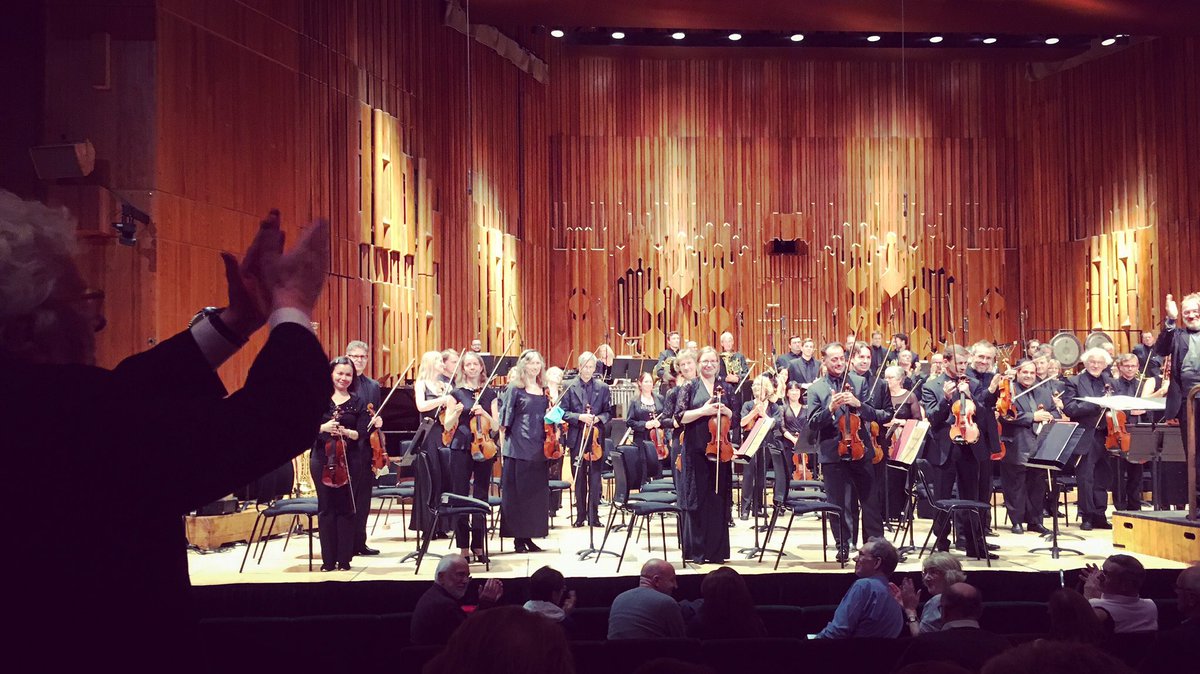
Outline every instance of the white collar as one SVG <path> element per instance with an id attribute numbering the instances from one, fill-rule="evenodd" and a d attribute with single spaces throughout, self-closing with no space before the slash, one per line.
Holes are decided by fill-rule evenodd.
<path id="1" fill-rule="evenodd" d="M 962 619 L 943 623 L 940 631 L 945 631 L 958 628 L 968 628 L 979 629 L 980 627 L 978 620 L 972 619 Z"/>

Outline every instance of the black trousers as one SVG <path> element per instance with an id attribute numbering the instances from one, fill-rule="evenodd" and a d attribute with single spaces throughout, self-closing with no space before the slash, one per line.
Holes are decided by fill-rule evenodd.
<path id="1" fill-rule="evenodd" d="M 573 473 L 575 477 L 574 491 L 576 502 L 576 521 L 586 522 L 590 518 L 598 519 L 598 507 L 602 492 L 602 477 L 604 469 L 604 461 L 589 461 L 577 462 L 578 448 L 573 448 L 571 456 Z"/>
<path id="2" fill-rule="evenodd" d="M 1145 465 L 1137 463 L 1133 463 L 1119 458 L 1116 462 L 1119 478 L 1118 482 L 1120 489 L 1113 494 L 1113 502 L 1119 508 L 1130 510 L 1140 510 L 1143 478 L 1145 471 Z"/>
<path id="3" fill-rule="evenodd" d="M 486 501 L 488 494 L 495 458 L 485 461 L 474 461 L 468 447 L 452 448 L 450 453 L 451 493 Z M 454 525 L 454 529 L 457 547 L 461 549 L 482 549 L 486 531 L 486 519 L 484 515 L 474 514 L 469 517 L 460 515 Z"/>
<path id="4" fill-rule="evenodd" d="M 844 514 L 841 526 L 833 525 L 835 539 L 840 551 L 848 551 L 851 545 L 858 546 L 858 526 L 861 511 L 863 540 L 883 536 L 882 515 L 878 507 L 878 503 L 872 496 L 874 485 L 874 468 L 868 456 L 856 461 L 844 461 L 821 463 L 822 467 L 828 502 L 842 507 Z"/>
<path id="5" fill-rule="evenodd" d="M 954 498 L 954 489 L 957 484 L 957 499 L 978 500 L 979 472 L 978 462 L 969 446 L 954 446 L 949 449 L 950 454 L 946 463 L 939 467 L 935 479 L 935 495 L 937 499 L 947 499 Z M 939 544 L 948 543 L 950 524 L 948 517 L 940 516 L 935 519 L 933 530 Z M 964 537 L 967 532 L 964 521 L 959 521 L 959 530 Z M 986 517 L 986 513 L 981 512 L 979 517 Z"/>
<path id="6" fill-rule="evenodd" d="M 361 470 L 357 461 L 348 460 L 348 470 L 352 480 L 345 486 L 334 488 L 324 485 L 320 479 L 322 465 L 314 459 L 312 466 L 318 501 L 318 534 L 323 566 L 329 569 L 338 564 L 349 565 L 354 552 L 355 526 L 355 497 L 360 484 L 352 477 Z"/>
<path id="7" fill-rule="evenodd" d="M 1041 526 L 1045 496 L 1047 491 L 1047 471 L 1015 463 L 1001 462 L 1000 467 L 1002 487 L 1007 513 L 1012 524 Z"/>
<path id="8" fill-rule="evenodd" d="M 370 513 L 372 498 L 372 489 L 375 481 L 370 458 L 365 456 L 358 463 L 357 473 L 353 476 L 355 509 L 354 520 L 354 551 L 356 552 L 366 547 L 367 539 L 367 524 Z"/>
<path id="9" fill-rule="evenodd" d="M 1108 501 L 1108 491 L 1112 482 L 1113 471 L 1108 452 L 1104 445 L 1104 435 L 1098 433 L 1093 436 L 1091 445 L 1085 448 L 1081 446 L 1082 455 L 1076 472 L 1079 508 L 1082 517 L 1085 521 L 1089 519 L 1097 520 L 1105 518 Z"/>

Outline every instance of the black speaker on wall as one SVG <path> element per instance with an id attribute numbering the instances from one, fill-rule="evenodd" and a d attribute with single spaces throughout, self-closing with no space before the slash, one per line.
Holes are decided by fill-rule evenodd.
<path id="1" fill-rule="evenodd" d="M 808 246 L 807 242 L 797 239 L 780 239 L 776 238 L 768 241 L 767 251 L 769 255 L 808 255 Z"/>

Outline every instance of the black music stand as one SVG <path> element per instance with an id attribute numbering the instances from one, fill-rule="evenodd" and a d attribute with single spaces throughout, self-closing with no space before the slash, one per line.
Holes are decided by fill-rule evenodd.
<path id="1" fill-rule="evenodd" d="M 1055 421 L 1047 424 L 1039 435 L 1037 451 L 1027 461 L 1027 466 L 1032 469 L 1046 469 L 1049 484 L 1053 485 L 1054 473 L 1063 471 L 1069 467 L 1076 447 L 1086 432 L 1077 423 Z M 1057 542 L 1060 536 L 1058 510 L 1057 505 L 1053 508 L 1051 533 L 1042 535 L 1052 543 L 1049 547 L 1032 548 L 1029 552 L 1038 552 L 1049 551 L 1053 559 L 1058 559 L 1061 553 L 1084 554 L 1080 551 L 1060 547 Z M 1061 534 L 1082 540 L 1082 538 L 1073 534 Z"/>
<path id="2" fill-rule="evenodd" d="M 592 514 L 587 502 L 594 497 L 599 505 L 600 495 L 592 493 L 590 477 L 593 466 L 598 461 L 583 461 L 583 442 L 586 438 L 586 434 L 581 433 L 581 442 L 575 459 L 576 463 L 574 480 L 576 487 L 575 495 L 576 499 L 580 498 L 579 481 L 582 476 L 588 486 L 587 498 L 584 503 L 584 510 L 586 514 L 589 540 L 588 547 L 575 551 L 579 561 L 586 561 L 591 555 L 596 555 L 596 562 L 604 553 L 619 557 L 623 556 L 615 552 L 596 547 L 594 538 L 595 530 Z M 607 439 L 604 443 L 604 452 L 609 453 L 615 450 L 609 449 Z M 616 507 L 610 503 L 610 508 Z"/>
<path id="3" fill-rule="evenodd" d="M 910 467 L 921 452 L 927 437 L 928 423 L 924 428 L 917 432 L 916 427 L 908 434 L 901 434 L 894 438 L 889 452 L 893 455 L 884 461 L 888 468 L 904 471 L 907 501 L 904 511 L 901 515 L 896 537 L 893 542 L 896 546 L 899 553 L 903 555 L 916 551 L 914 529 L 914 523 L 918 498 L 915 484 L 911 476 Z M 906 425 L 910 421 L 914 424 L 920 423 L 915 420 L 906 420 Z M 903 436 L 904 444 L 899 443 Z M 886 484 L 886 470 L 884 478 Z M 904 543 L 907 537 L 908 543 Z"/>
<path id="4" fill-rule="evenodd" d="M 1160 424 L 1130 426 L 1129 431 L 1131 435 L 1130 450 L 1128 454 L 1128 460 L 1137 460 L 1152 463 L 1152 501 L 1154 510 L 1167 510 L 1172 504 L 1167 502 L 1167 488 L 1164 482 L 1164 463 L 1186 463 L 1186 455 L 1183 442 L 1182 428 L 1178 426 L 1170 426 Z"/>

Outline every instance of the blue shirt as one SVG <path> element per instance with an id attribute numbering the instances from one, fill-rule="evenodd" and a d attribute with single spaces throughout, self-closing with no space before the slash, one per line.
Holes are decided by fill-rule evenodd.
<path id="1" fill-rule="evenodd" d="M 836 610 L 832 621 L 815 638 L 858 638 L 863 637 L 896 638 L 904 625 L 902 608 L 892 595 L 886 578 L 881 575 L 857 579 L 843 598 Z"/>

